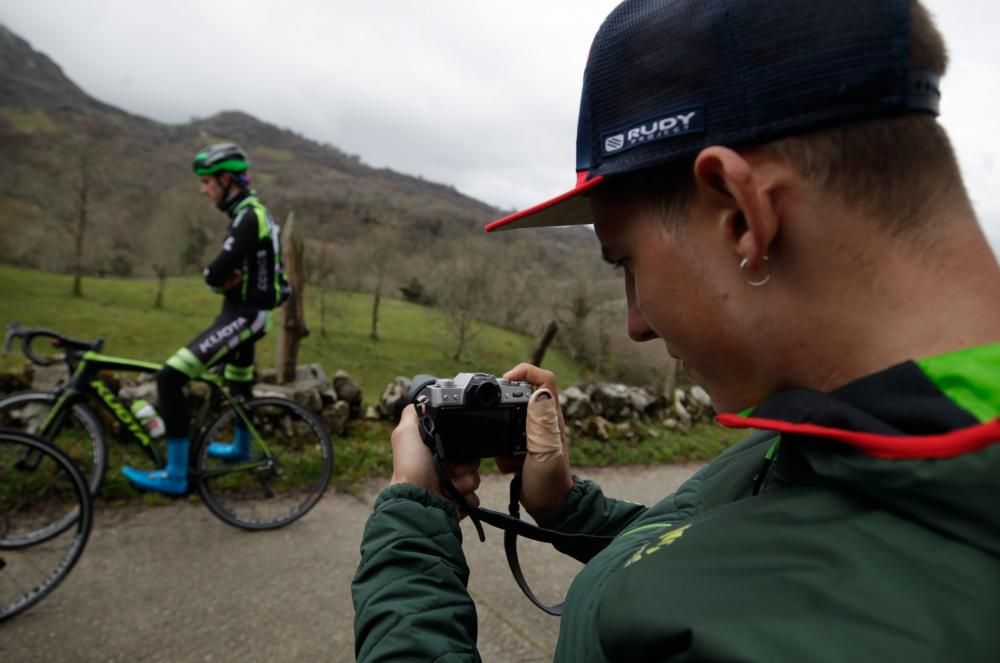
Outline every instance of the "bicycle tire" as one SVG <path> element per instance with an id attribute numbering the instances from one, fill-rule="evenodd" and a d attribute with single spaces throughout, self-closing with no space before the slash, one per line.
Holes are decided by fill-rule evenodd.
<path id="1" fill-rule="evenodd" d="M 85 402 L 75 401 L 70 407 L 58 426 L 46 432 L 42 438 L 58 447 L 77 464 L 86 481 L 91 496 L 96 496 L 103 482 L 108 462 L 107 439 L 106 433 L 98 415 Z M 42 391 L 26 391 L 13 394 L 0 400 L 0 427 L 8 427 L 35 435 L 46 414 L 58 399 L 58 393 Z M 73 420 L 68 427 L 66 416 Z"/>
<path id="2" fill-rule="evenodd" d="M 241 406 L 271 454 L 269 460 L 259 440 L 254 439 L 249 460 L 241 462 L 228 462 L 209 457 L 208 450 L 210 441 L 232 441 L 238 414 L 232 407 L 226 409 L 208 425 L 194 455 L 194 476 L 203 499 L 210 510 L 225 523 L 247 530 L 267 530 L 285 526 L 305 515 L 319 501 L 329 484 L 333 470 L 333 450 L 328 431 L 319 417 L 297 402 L 279 397 L 262 397 L 249 400 Z"/>
<path id="3" fill-rule="evenodd" d="M 61 450 L 42 439 L 17 430 L 0 429 L 0 623 L 32 607 L 51 593 L 65 578 L 77 563 L 88 541 L 92 525 L 93 507 L 87 484 L 75 463 Z M 72 515 L 72 526 L 46 537 L 38 537 L 35 532 L 54 528 L 46 524 L 54 509 L 57 513 L 55 521 L 65 520 L 64 512 Z M 18 467 L 27 452 L 40 455 L 41 461 L 30 468 Z M 38 580 L 30 579 L 37 574 Z"/>

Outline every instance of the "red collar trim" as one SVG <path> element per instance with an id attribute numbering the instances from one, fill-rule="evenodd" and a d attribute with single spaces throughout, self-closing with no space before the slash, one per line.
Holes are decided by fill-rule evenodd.
<path id="1" fill-rule="evenodd" d="M 752 428 L 831 439 L 849 444 L 870 456 L 889 459 L 917 459 L 948 458 L 976 451 L 994 443 L 1000 442 L 1000 419 L 937 435 L 915 436 L 896 436 L 843 430 L 806 423 L 795 423 L 769 419 L 741 416 L 734 414 L 720 414 L 715 418 L 720 424 L 732 428 Z"/>

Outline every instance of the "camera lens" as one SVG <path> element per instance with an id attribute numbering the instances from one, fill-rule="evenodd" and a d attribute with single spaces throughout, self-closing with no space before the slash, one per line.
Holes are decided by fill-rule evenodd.
<path id="1" fill-rule="evenodd" d="M 500 402 L 500 387 L 494 382 L 482 382 L 474 387 L 473 393 L 471 394 L 477 403 L 482 406 L 493 406 Z"/>

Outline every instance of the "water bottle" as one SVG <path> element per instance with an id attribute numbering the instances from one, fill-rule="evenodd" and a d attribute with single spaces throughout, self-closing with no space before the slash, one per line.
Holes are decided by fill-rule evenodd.
<path id="1" fill-rule="evenodd" d="M 164 434 L 165 430 L 165 425 L 163 419 L 158 414 L 152 404 L 142 399 L 134 401 L 131 405 L 131 410 L 134 415 L 147 430 L 152 438 L 158 438 Z"/>

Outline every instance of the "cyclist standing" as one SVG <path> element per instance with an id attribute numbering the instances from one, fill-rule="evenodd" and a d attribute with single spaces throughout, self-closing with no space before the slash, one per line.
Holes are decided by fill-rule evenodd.
<path id="1" fill-rule="evenodd" d="M 209 145 L 196 154 L 192 168 L 201 181 L 200 191 L 231 218 L 220 253 L 204 270 L 205 282 L 223 296 L 222 311 L 212 324 L 187 345 L 176 352 L 157 375 L 159 405 L 165 424 L 167 440 L 167 468 L 149 471 L 124 466 L 122 473 L 137 488 L 170 494 L 184 494 L 188 487 L 190 409 L 183 393 L 183 385 L 210 367 L 225 361 L 224 375 L 234 396 L 250 398 L 254 366 L 254 345 L 271 326 L 271 311 L 287 297 L 289 291 L 282 265 L 278 224 L 250 187 L 249 161 L 245 152 L 233 143 Z M 250 446 L 249 432 L 238 425 L 233 443 L 211 442 L 208 452 L 213 457 L 236 461 L 249 458 Z"/>

